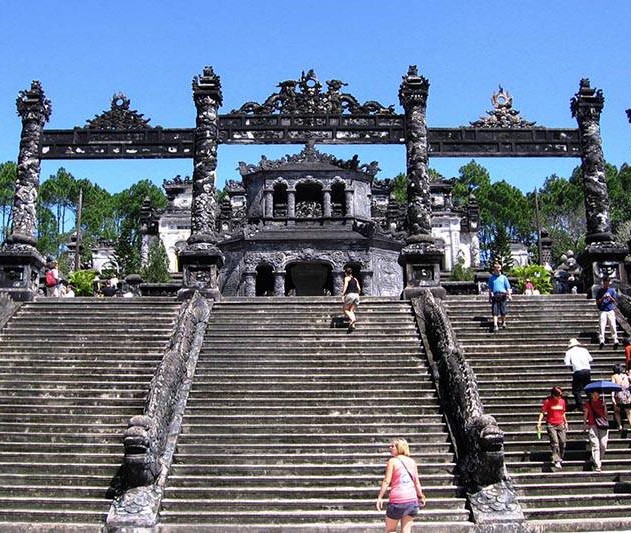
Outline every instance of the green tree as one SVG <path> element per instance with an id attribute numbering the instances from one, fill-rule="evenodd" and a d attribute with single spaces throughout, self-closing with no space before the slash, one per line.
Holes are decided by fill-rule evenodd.
<path id="1" fill-rule="evenodd" d="M 523 194 L 521 190 L 502 180 L 492 184 L 488 170 L 473 160 L 459 169 L 459 175 L 455 182 L 453 192 L 454 205 L 465 206 L 471 194 L 475 195 L 480 207 L 480 221 L 479 234 L 481 256 L 483 261 L 489 261 L 493 251 L 497 252 L 495 242 L 499 235 L 501 239 L 505 237 L 507 243 L 518 242 L 530 246 L 535 238 L 534 207 L 528 197 Z"/>
<path id="2" fill-rule="evenodd" d="M 612 228 L 613 232 L 617 232 L 619 227 L 627 221 L 631 219 L 631 168 L 627 163 L 623 163 L 618 171 L 615 166 L 607 164 L 606 168 L 607 184 L 610 201 L 610 213 Z"/>
<path id="3" fill-rule="evenodd" d="M 392 179 L 393 184 L 392 195 L 397 202 L 401 204 L 407 203 L 407 177 L 405 173 L 400 173 Z"/>
<path id="4" fill-rule="evenodd" d="M 459 175 L 455 182 L 452 194 L 454 205 L 459 206 L 464 206 L 468 201 L 470 195 L 474 194 L 479 201 L 479 190 L 488 188 L 491 184 L 491 179 L 488 170 L 473 160 L 459 168 Z"/>
<path id="5" fill-rule="evenodd" d="M 584 196 L 579 168 L 576 168 L 569 180 L 553 174 L 547 178 L 539 192 L 539 201 L 542 227 L 548 231 L 553 244 L 552 254 L 555 259 L 560 257 L 565 251 L 571 250 L 578 254 L 585 246 L 585 217 Z"/>
<path id="6" fill-rule="evenodd" d="M 166 208 L 167 200 L 165 195 L 161 189 L 148 180 L 142 180 L 114 196 L 114 202 L 115 222 L 118 233 L 115 256 L 119 271 L 119 275 L 123 276 L 134 273 L 140 273 L 141 264 L 140 257 L 140 250 L 142 237 L 141 230 L 141 216 L 143 204 L 146 198 L 154 208 Z"/>
<path id="7" fill-rule="evenodd" d="M 151 243 L 149 247 L 147 265 L 142 268 L 141 275 L 144 280 L 150 283 L 162 283 L 170 281 L 169 262 L 167 253 L 161 241 L 157 240 Z"/>
<path id="8" fill-rule="evenodd" d="M 489 266 L 497 262 L 502 266 L 504 273 L 508 274 L 513 267 L 514 263 L 510 246 L 510 242 L 505 228 L 501 225 L 496 225 L 495 234 L 489 245 Z"/>
<path id="9" fill-rule="evenodd" d="M 76 198 L 78 198 L 78 185 L 73 175 L 61 167 L 55 175 L 51 175 L 48 179 L 42 182 L 39 191 L 39 195 L 42 205 L 50 209 L 56 218 L 57 230 L 57 234 L 60 235 L 66 232 L 72 231 L 75 219 L 72 208 L 76 206 Z"/>
<path id="10" fill-rule="evenodd" d="M 10 231 L 12 209 L 14 197 L 15 185 L 17 177 L 17 166 L 14 162 L 8 161 L 0 165 L 0 207 L 2 230 L 2 239 L 4 242 Z"/>

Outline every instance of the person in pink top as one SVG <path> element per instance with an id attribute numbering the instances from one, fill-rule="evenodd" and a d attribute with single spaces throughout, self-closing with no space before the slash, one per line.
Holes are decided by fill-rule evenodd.
<path id="1" fill-rule="evenodd" d="M 381 511 L 383 506 L 383 499 L 386 492 L 390 487 L 389 503 L 386 510 L 385 529 L 386 533 L 391 532 L 396 532 L 399 521 L 401 521 L 401 533 L 411 533 L 414 517 L 419 513 L 419 506 L 423 506 L 426 501 L 418 476 L 417 464 L 410 456 L 409 446 L 406 440 L 402 438 L 397 438 L 390 443 L 389 448 L 392 457 L 388 459 L 384 478 L 382 482 L 376 504 L 377 511 Z"/>

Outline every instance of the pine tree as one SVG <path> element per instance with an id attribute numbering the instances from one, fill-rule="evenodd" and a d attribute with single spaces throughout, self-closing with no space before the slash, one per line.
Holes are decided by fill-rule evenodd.
<path id="1" fill-rule="evenodd" d="M 490 266 L 497 262 L 501 265 L 503 271 L 506 275 L 512 268 L 514 263 L 506 228 L 500 225 L 496 227 L 495 237 L 490 246 Z"/>
<path id="2" fill-rule="evenodd" d="M 152 242 L 149 247 L 147 265 L 142 270 L 142 276 L 145 281 L 151 283 L 162 283 L 170 281 L 171 277 L 169 271 L 168 264 L 169 266 L 168 256 L 164 247 L 161 241 L 157 240 Z"/>

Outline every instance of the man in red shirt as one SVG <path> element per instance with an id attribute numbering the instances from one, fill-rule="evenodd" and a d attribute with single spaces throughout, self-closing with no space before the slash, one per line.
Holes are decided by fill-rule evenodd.
<path id="1" fill-rule="evenodd" d="M 553 387 L 549 397 L 544 400 L 539 417 L 537 425 L 538 434 L 541 434 L 541 427 L 544 416 L 546 417 L 546 428 L 550 441 L 550 445 L 552 453 L 552 462 L 556 468 L 562 468 L 562 462 L 565 450 L 566 444 L 567 423 L 566 416 L 566 404 L 565 400 L 562 396 L 562 390 L 558 387 Z"/>
<path id="2" fill-rule="evenodd" d="M 624 352 L 626 364 L 626 369 L 627 371 L 631 370 L 631 338 L 628 337 L 624 339 Z"/>

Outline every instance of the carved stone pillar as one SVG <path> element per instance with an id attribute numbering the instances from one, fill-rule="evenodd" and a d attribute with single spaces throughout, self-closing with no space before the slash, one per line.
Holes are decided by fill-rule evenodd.
<path id="1" fill-rule="evenodd" d="M 324 190 L 323 193 L 323 217 L 326 218 L 331 218 L 331 191 L 329 190 Z"/>
<path id="2" fill-rule="evenodd" d="M 542 229 L 540 236 L 540 244 L 541 252 L 540 265 L 552 265 L 552 248 L 553 242 L 549 235 L 549 231 Z"/>
<path id="3" fill-rule="evenodd" d="M 582 282 L 586 289 L 594 291 L 600 284 L 601 277 L 605 274 L 620 280 L 620 265 L 626 254 L 626 246 L 615 242 L 611 231 L 610 206 L 605 173 L 605 166 L 600 129 L 600 118 L 604 103 L 602 91 L 591 88 L 588 79 L 582 79 L 578 91 L 571 101 L 572 116 L 577 119 L 581 140 L 582 154 L 581 154 L 586 217 L 586 249 L 577 259 L 583 268 Z"/>
<path id="4" fill-rule="evenodd" d="M 16 104 L 18 113 L 22 121 L 22 127 L 17 165 L 17 178 L 12 215 L 13 215 L 12 231 L 7 241 L 35 246 L 36 242 L 35 234 L 37 222 L 36 206 L 40 179 L 40 160 L 39 155 L 43 128 L 51 113 L 51 103 L 46 97 L 39 81 L 33 81 L 30 90 L 20 91 Z"/>
<path id="5" fill-rule="evenodd" d="M 363 295 L 368 296 L 373 295 L 372 281 L 373 283 L 373 271 L 361 271 L 362 284 L 361 289 Z"/>
<path id="6" fill-rule="evenodd" d="M 39 156 L 43 129 L 51 114 L 51 103 L 46 97 L 39 81 L 33 81 L 29 90 L 20 91 L 16 102 L 18 114 L 22 121 L 22 128 L 17 165 L 17 176 L 13 207 L 12 232 L 0 250 L 0 291 L 9 293 L 14 300 L 28 301 L 33 299 L 38 291 L 39 277 L 45 261 L 35 247 L 37 218 L 36 208 L 40 177 L 40 160 Z"/>
<path id="7" fill-rule="evenodd" d="M 418 74 L 417 66 L 410 66 L 407 74 L 403 79 L 399 92 L 399 98 L 405 113 L 405 128 L 408 204 L 407 215 L 409 240 L 415 237 L 431 235 L 431 207 L 429 163 L 428 150 L 428 133 L 426 121 L 426 108 L 429 86 L 428 80 Z"/>
<path id="8" fill-rule="evenodd" d="M 605 172 L 605 166 L 600 129 L 600 118 L 604 103 L 604 97 L 601 90 L 592 89 L 588 79 L 582 79 L 578 93 L 572 98 L 571 105 L 572 116 L 577 119 L 580 133 L 582 150 L 581 154 L 586 216 L 586 242 L 613 241 L 609 211 L 610 203 L 607 188 Z"/>
<path id="9" fill-rule="evenodd" d="M 289 220 L 295 220 L 295 190 L 287 190 L 287 216 Z"/>
<path id="10" fill-rule="evenodd" d="M 399 99 L 405 113 L 405 128 L 408 206 L 407 215 L 408 235 L 406 239 L 407 244 L 401 251 L 400 262 L 405 269 L 406 277 L 405 297 L 412 297 L 418 294 L 423 288 L 432 287 L 436 288 L 440 281 L 440 270 L 444 253 L 444 242 L 431 236 L 431 205 L 428 145 L 428 130 L 426 120 L 426 108 L 429 86 L 428 80 L 418 74 L 417 66 L 410 66 L 408 72 L 404 77 L 399 92 Z M 444 291 L 432 289 L 436 296 L 442 296 Z"/>
<path id="11" fill-rule="evenodd" d="M 274 281 L 274 296 L 285 296 L 285 279 L 286 273 L 283 269 L 283 271 L 273 271 Z"/>
<path id="12" fill-rule="evenodd" d="M 351 189 L 345 189 L 345 196 L 346 210 L 345 217 L 354 217 L 354 191 Z"/>
<path id="13" fill-rule="evenodd" d="M 332 290 L 334 296 L 338 296 L 342 294 L 343 283 L 344 273 L 341 271 L 332 271 L 331 276 L 332 274 L 332 286 L 333 284 Z"/>
<path id="14" fill-rule="evenodd" d="M 264 210 L 265 218 L 273 218 L 273 191 L 266 190 L 264 194 Z"/>
<path id="15" fill-rule="evenodd" d="M 256 271 L 244 271 L 243 274 L 243 292 L 244 296 L 250 297 L 254 297 L 256 294 Z"/>
<path id="16" fill-rule="evenodd" d="M 217 206 L 215 180 L 216 176 L 218 135 L 218 109 L 222 103 L 221 85 L 220 80 L 211 67 L 205 67 L 201 76 L 197 76 L 192 80 L 193 96 L 197 112 L 196 118 L 191 218 L 191 235 L 188 240 L 188 248 L 179 255 L 183 268 L 185 288 L 178 295 L 179 299 L 189 298 L 196 289 L 200 291 L 207 297 L 219 300 L 220 294 L 217 277 L 220 269 L 223 265 L 223 257 L 216 245 L 218 239 L 216 230 Z"/>

